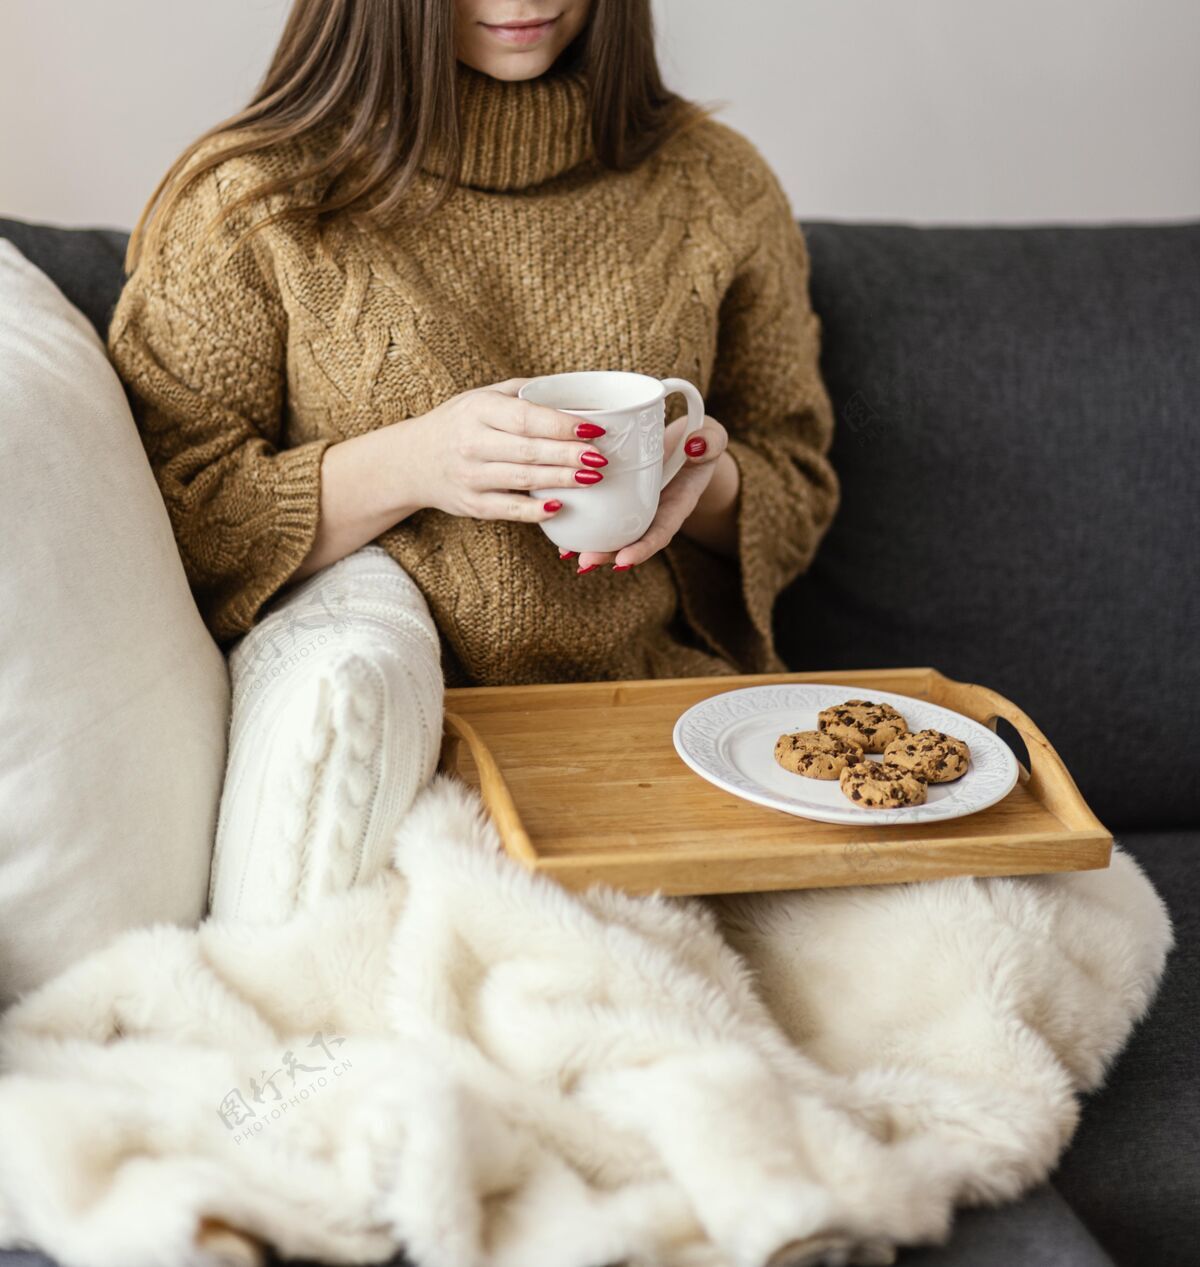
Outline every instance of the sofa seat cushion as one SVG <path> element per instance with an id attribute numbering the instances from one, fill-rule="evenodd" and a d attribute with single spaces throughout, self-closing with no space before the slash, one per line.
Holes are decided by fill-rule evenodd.
<path id="1" fill-rule="evenodd" d="M 1195 1267 L 1200 1258 L 1200 1012 L 1200 830 L 1170 832 L 1128 832 L 1120 840 L 1158 889 L 1172 916 L 1176 941 L 1155 1003 L 1115 1063 L 1104 1087 L 1085 1099 L 1080 1126 L 1052 1181 L 1116 1262 L 1134 1267 Z"/>
<path id="2" fill-rule="evenodd" d="M 943 1246 L 919 1246 L 900 1251 L 896 1267 L 1118 1267 L 1053 1186 L 1046 1183 L 1016 1202 L 1003 1206 L 966 1209 L 957 1214 L 949 1241 Z"/>
<path id="3" fill-rule="evenodd" d="M 1200 978 L 1200 830 L 1158 833 L 1129 832 L 1120 840 L 1153 882 L 1173 915 L 1176 943 L 1155 1002 L 1110 1071 L 1104 1087 L 1083 1100 L 1080 1125 L 1050 1182 L 1011 1206 L 960 1212 L 947 1246 L 908 1250 L 899 1256 L 901 1267 L 1040 1267 L 1194 1267 L 1200 1260 L 1200 1157 L 1195 1146 L 1200 1134 L 1200 997 L 1195 984 Z"/>
<path id="4" fill-rule="evenodd" d="M 1200 501 L 1195 478 L 1200 412 L 1200 224 L 1093 228 L 924 228 L 817 223 L 805 225 L 811 255 L 813 302 L 823 324 L 823 372 L 839 417 L 832 458 L 843 484 L 843 504 L 808 578 L 780 601 L 779 642 L 789 665 L 806 669 L 931 665 L 951 676 L 986 683 L 1024 707 L 1055 744 L 1096 813 L 1111 828 L 1200 824 L 1200 779 L 1179 777 L 1175 755 L 1193 751 L 1190 704 L 1200 697 Z"/>

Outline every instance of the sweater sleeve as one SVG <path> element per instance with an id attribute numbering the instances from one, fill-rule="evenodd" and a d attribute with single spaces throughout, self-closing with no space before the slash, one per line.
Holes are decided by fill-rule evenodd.
<path id="1" fill-rule="evenodd" d="M 810 563 L 837 507 L 839 486 L 827 456 L 832 437 L 833 410 L 819 371 L 820 321 L 810 305 L 808 248 L 774 173 L 767 168 L 763 212 L 754 228 L 754 243 L 725 294 L 720 309 L 716 360 L 706 399 L 706 411 L 728 428 L 729 449 L 740 473 L 736 559 L 726 560 L 679 534 L 667 552 L 679 585 L 684 616 L 702 640 L 745 672 L 779 671 L 785 667 L 777 654 L 771 629 L 775 599 Z"/>
<path id="2" fill-rule="evenodd" d="M 282 448 L 286 387 L 286 314 L 259 234 L 237 246 L 246 218 L 227 222 L 215 236 L 205 239 L 211 220 L 232 182 L 223 164 L 193 182 L 172 211 L 152 258 L 143 258 L 123 289 L 109 329 L 107 349 L 129 393 L 143 444 L 166 506 L 186 573 L 205 622 L 219 643 L 226 644 L 250 628 L 263 604 L 287 583 L 312 546 L 318 522 L 321 460 L 329 439 Z"/>

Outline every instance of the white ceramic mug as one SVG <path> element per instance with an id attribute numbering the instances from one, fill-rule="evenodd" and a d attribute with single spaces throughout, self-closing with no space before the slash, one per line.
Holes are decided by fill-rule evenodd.
<path id="1" fill-rule="evenodd" d="M 605 434 L 589 443 L 608 460 L 599 483 L 587 487 L 553 488 L 553 495 L 564 507 L 540 527 L 561 550 L 613 552 L 640 539 L 654 518 L 662 488 L 679 472 L 685 459 L 684 442 L 704 424 L 704 401 L 694 384 L 675 378 L 661 380 L 638 373 L 618 371 L 583 371 L 543 376 L 531 380 L 519 390 L 520 398 L 581 417 L 604 428 Z M 688 401 L 687 427 L 671 457 L 664 463 L 665 399 L 675 391 L 684 395 Z M 546 501 L 550 489 L 539 489 L 529 494 Z"/>

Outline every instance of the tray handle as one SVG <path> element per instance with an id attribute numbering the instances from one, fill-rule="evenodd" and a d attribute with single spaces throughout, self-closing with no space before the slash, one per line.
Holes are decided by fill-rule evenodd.
<path id="1" fill-rule="evenodd" d="M 448 711 L 444 715 L 440 766 L 449 771 L 456 771 L 460 743 L 465 743 L 479 775 L 481 797 L 497 828 L 506 851 L 532 867 L 537 861 L 537 854 L 521 820 L 510 790 L 492 753 L 476 730 L 461 716 Z"/>
<path id="2" fill-rule="evenodd" d="M 961 682 L 938 675 L 941 681 L 937 697 L 945 706 L 969 716 L 995 731 L 996 718 L 1002 718 L 1011 724 L 1021 737 L 1028 750 L 1031 768 L 1027 771 L 1019 761 L 1021 777 L 1033 795 L 1039 799 L 1065 824 L 1082 829 L 1103 828 L 1087 806 L 1073 779 L 1051 743 L 1026 713 L 1008 699 L 991 689 L 977 684 Z"/>

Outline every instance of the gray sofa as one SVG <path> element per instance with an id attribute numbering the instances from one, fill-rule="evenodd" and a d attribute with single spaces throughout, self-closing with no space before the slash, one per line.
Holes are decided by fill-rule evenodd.
<path id="1" fill-rule="evenodd" d="M 840 419 L 833 457 L 844 484 L 843 508 L 812 570 L 778 604 L 779 644 L 792 667 L 811 669 L 931 664 L 950 676 L 988 683 L 1026 708 L 1058 748 L 1093 808 L 1147 871 L 1171 908 L 1178 940 L 1158 1001 L 1085 1111 L 1075 1139 L 1049 1183 L 1007 1208 L 963 1212 L 947 1247 L 902 1251 L 901 1264 L 982 1267 L 1194 1267 L 1200 1259 L 1200 767 L 1189 746 L 1200 685 L 1200 223 L 1156 226 L 949 228 L 807 223 L 814 303 L 824 325 L 823 370 Z M 123 233 L 0 222 L 0 232 L 49 274 L 102 332 L 120 288 Z M 38 1254 L 0 1253 L 0 1267 L 46 1267 Z"/>

